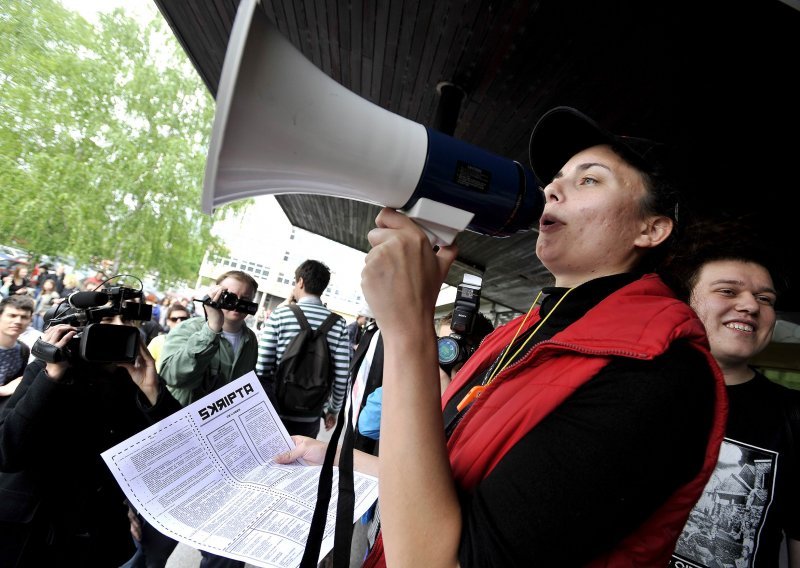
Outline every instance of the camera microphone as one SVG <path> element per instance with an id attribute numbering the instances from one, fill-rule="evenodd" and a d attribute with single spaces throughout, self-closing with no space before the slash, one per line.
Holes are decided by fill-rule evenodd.
<path id="1" fill-rule="evenodd" d="M 105 305 L 109 300 L 109 295 L 104 292 L 95 292 L 89 291 L 87 292 L 75 292 L 69 295 L 67 300 L 70 306 L 77 309 L 84 309 L 101 306 Z"/>

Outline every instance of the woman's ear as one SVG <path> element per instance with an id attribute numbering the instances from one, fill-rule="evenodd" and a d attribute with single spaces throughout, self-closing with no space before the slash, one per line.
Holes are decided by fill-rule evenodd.
<path id="1" fill-rule="evenodd" d="M 634 244 L 641 248 L 653 248 L 661 244 L 671 235 L 675 221 L 666 216 L 660 215 L 649 217 L 644 223 L 641 234 L 637 238 Z"/>

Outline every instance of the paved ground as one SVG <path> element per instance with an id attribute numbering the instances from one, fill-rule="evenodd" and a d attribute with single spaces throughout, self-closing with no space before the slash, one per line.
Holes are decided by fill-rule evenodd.
<path id="1" fill-rule="evenodd" d="M 166 564 L 166 568 L 196 568 L 200 565 L 201 556 L 199 551 L 180 542 Z M 325 431 L 324 424 L 321 427 L 318 439 L 328 441 L 333 431 L 332 429 L 330 432 Z M 257 568 L 250 564 L 246 564 L 246 568 Z"/>

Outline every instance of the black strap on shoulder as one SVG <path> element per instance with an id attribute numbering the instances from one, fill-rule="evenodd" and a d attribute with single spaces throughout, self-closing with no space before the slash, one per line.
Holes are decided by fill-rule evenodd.
<path id="1" fill-rule="evenodd" d="M 295 304 L 290 303 L 288 306 L 291 309 L 295 316 L 302 329 L 310 329 L 310 326 L 304 313 L 301 308 Z"/>
<path id="2" fill-rule="evenodd" d="M 318 334 L 326 335 L 337 321 L 341 317 L 334 313 L 332 311 L 320 326 L 317 331 L 317 335 Z"/>
<path id="3" fill-rule="evenodd" d="M 305 315 L 301 308 L 295 304 L 288 304 L 288 306 L 292 311 L 302 329 L 306 330 L 311 328 Z M 331 312 L 317 330 L 317 333 L 327 334 L 340 317 L 337 313 Z"/>

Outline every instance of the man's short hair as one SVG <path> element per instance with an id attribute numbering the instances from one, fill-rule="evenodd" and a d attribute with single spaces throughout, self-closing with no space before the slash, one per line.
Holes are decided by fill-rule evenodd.
<path id="1" fill-rule="evenodd" d="M 298 266 L 295 272 L 295 283 L 301 278 L 303 279 L 305 292 L 320 297 L 328 285 L 330 280 L 330 270 L 324 263 L 314 260 L 307 260 Z"/>
<path id="2" fill-rule="evenodd" d="M 174 312 L 184 312 L 190 315 L 188 308 L 179 302 L 175 302 L 167 308 L 166 316 L 167 318 L 171 317 Z"/>
<path id="3" fill-rule="evenodd" d="M 0 301 L 0 315 L 5 312 L 6 307 L 12 307 L 24 311 L 28 311 L 32 316 L 34 309 L 34 303 L 33 299 L 26 295 L 14 294 Z"/>
<path id="4" fill-rule="evenodd" d="M 237 270 L 231 270 L 219 276 L 216 281 L 216 284 L 219 284 L 227 278 L 232 278 L 250 286 L 252 289 L 254 296 L 258 288 L 258 284 L 254 278 L 245 272 Z"/>

